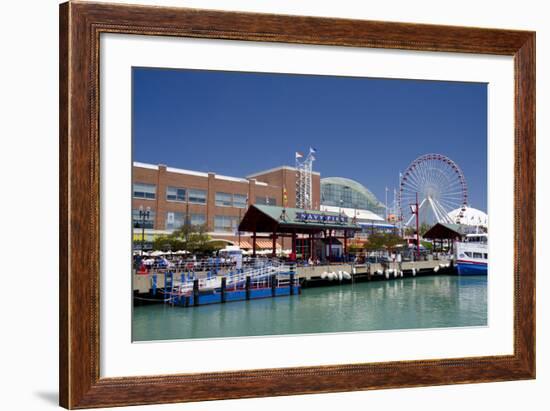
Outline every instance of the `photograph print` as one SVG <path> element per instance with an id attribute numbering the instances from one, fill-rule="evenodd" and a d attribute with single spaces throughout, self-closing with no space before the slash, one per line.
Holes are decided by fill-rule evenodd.
<path id="1" fill-rule="evenodd" d="M 219 338 L 487 326 L 488 248 L 487 183 L 487 83 L 313 75 L 133 67 L 132 72 L 132 277 L 133 295 L 132 338 L 134 342 Z"/>

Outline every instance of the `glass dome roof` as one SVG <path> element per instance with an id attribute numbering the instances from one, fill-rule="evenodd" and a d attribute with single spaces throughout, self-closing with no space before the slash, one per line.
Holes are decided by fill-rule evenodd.
<path id="1" fill-rule="evenodd" d="M 321 179 L 321 204 L 329 206 L 334 206 L 369 210 L 377 214 L 384 215 L 384 204 L 379 201 L 373 193 L 369 191 L 366 187 L 356 181 L 347 178 L 339 177 L 328 177 Z"/>

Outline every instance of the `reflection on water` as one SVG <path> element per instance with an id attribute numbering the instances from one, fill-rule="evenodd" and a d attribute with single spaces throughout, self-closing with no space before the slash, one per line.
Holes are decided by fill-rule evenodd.
<path id="1" fill-rule="evenodd" d="M 362 331 L 487 325 L 487 277 L 432 276 L 426 277 L 370 282 L 348 285 L 304 289 L 300 296 L 282 297 L 187 308 L 158 305 L 135 307 L 133 319 L 133 341 L 266 335 L 319 333 L 326 332 Z"/>

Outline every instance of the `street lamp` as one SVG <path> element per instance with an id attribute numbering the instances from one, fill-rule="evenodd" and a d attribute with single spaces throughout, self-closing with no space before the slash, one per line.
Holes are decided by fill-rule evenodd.
<path id="1" fill-rule="evenodd" d="M 416 197 L 415 204 L 410 204 L 411 212 L 416 218 L 416 237 L 417 247 L 416 252 L 417 260 L 419 259 L 420 255 L 420 245 L 419 224 L 419 210 L 418 197 L 418 193 L 416 193 Z"/>
<path id="2" fill-rule="evenodd" d="M 140 224 L 142 229 L 141 246 L 140 255 L 142 258 L 143 254 L 144 244 L 144 239 L 145 221 L 149 219 L 151 211 L 150 207 L 143 208 L 145 207 L 141 206 L 139 208 L 139 212 Z"/>

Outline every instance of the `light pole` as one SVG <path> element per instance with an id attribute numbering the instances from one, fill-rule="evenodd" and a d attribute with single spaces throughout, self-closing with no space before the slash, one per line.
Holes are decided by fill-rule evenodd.
<path id="1" fill-rule="evenodd" d="M 416 255 L 418 260 L 420 256 L 420 247 L 419 226 L 419 210 L 418 197 L 418 193 L 416 193 L 416 200 L 415 204 L 411 204 L 411 210 L 414 215 L 415 215 L 416 219 L 416 236 L 417 250 Z"/>
<path id="2" fill-rule="evenodd" d="M 143 206 L 139 206 L 139 212 L 140 222 L 142 230 L 141 243 L 140 257 L 144 256 L 143 255 L 144 244 L 144 240 L 145 220 L 149 220 L 151 210 L 150 207 L 146 207 L 145 210 Z"/>

